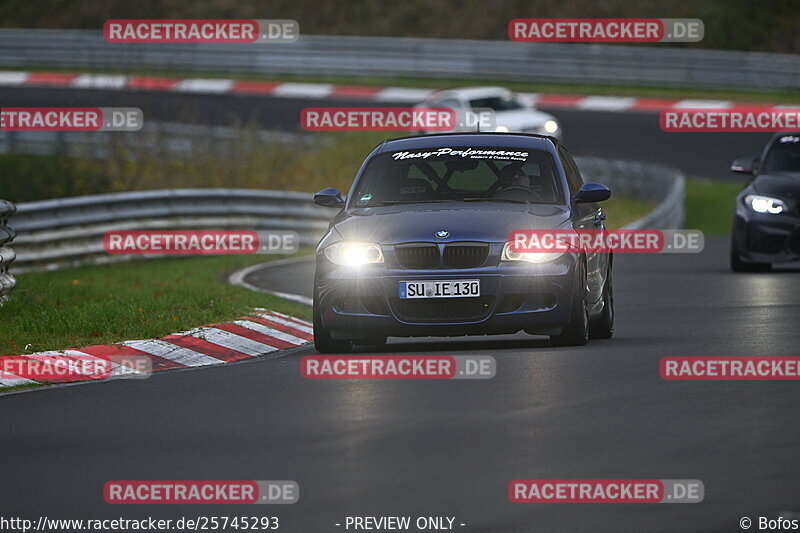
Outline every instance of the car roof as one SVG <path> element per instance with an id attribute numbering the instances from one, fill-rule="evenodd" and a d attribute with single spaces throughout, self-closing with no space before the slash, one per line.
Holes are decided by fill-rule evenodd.
<path id="1" fill-rule="evenodd" d="M 469 133 L 451 133 L 431 134 L 398 138 L 385 141 L 379 146 L 377 153 L 382 153 L 388 151 L 446 147 L 444 146 L 524 148 L 548 151 L 548 144 L 552 146 L 560 143 L 556 138 L 544 135 L 520 133 L 494 133 L 473 132 Z"/>
<path id="2" fill-rule="evenodd" d="M 800 132 L 776 132 L 771 139 L 769 143 L 770 144 L 771 144 L 775 142 L 779 139 L 785 136 L 793 136 L 795 137 L 800 136 Z"/>
<path id="3" fill-rule="evenodd" d="M 508 89 L 497 86 L 482 86 L 480 87 L 470 87 L 450 89 L 443 90 L 436 93 L 433 96 L 438 98 L 449 94 L 453 94 L 468 99 L 482 98 L 507 94 L 513 92 Z"/>

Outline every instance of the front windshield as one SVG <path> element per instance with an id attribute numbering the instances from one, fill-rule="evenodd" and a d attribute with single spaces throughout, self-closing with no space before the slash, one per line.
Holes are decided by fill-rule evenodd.
<path id="1" fill-rule="evenodd" d="M 470 100 L 470 107 L 474 109 L 490 109 L 494 111 L 503 111 L 520 109 L 524 106 L 517 99 L 511 96 L 495 96 L 491 97 L 481 98 Z"/>
<path id="2" fill-rule="evenodd" d="M 545 151 L 520 148 L 480 147 L 443 147 L 391 152 L 378 155 L 370 161 L 355 188 L 349 207 L 369 207 L 405 203 L 488 201 L 551 204 L 564 204 L 560 179 L 551 156 Z"/>
<path id="3" fill-rule="evenodd" d="M 800 171 L 800 135 L 786 135 L 777 139 L 772 145 L 766 156 L 760 171 L 761 173 L 772 172 L 795 172 Z"/>

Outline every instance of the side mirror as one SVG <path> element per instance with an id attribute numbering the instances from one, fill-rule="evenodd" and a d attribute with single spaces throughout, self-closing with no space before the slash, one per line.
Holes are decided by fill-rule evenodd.
<path id="1" fill-rule="evenodd" d="M 583 185 L 577 194 L 573 198 L 574 203 L 592 203 L 601 202 L 610 198 L 611 194 L 611 190 L 606 186 L 600 183 L 588 182 Z"/>
<path id="2" fill-rule="evenodd" d="M 320 191 L 314 195 L 314 203 L 319 206 L 325 207 L 342 208 L 345 204 L 345 200 L 339 190 L 335 188 L 327 188 Z"/>
<path id="3" fill-rule="evenodd" d="M 750 157 L 743 158 L 738 158 L 731 163 L 730 169 L 732 172 L 744 174 L 753 175 L 755 171 L 756 167 L 758 163 L 758 158 Z"/>

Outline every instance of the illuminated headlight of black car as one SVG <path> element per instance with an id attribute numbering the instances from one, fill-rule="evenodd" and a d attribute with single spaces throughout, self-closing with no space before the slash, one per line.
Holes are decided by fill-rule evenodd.
<path id="1" fill-rule="evenodd" d="M 545 252 L 518 252 L 513 249 L 513 242 L 506 242 L 503 249 L 501 257 L 502 261 L 518 262 L 519 261 L 537 264 L 548 263 L 556 260 L 565 255 L 565 252 L 561 251 Z"/>
<path id="2" fill-rule="evenodd" d="M 323 250 L 324 256 L 330 261 L 336 265 L 354 267 L 384 262 L 382 251 L 379 245 L 375 243 L 361 242 L 343 241 L 332 244 Z"/>
<path id="3" fill-rule="evenodd" d="M 787 209 L 786 203 L 779 199 L 767 196 L 757 195 L 747 195 L 744 199 L 745 205 L 754 211 L 758 213 L 779 214 L 786 211 Z"/>

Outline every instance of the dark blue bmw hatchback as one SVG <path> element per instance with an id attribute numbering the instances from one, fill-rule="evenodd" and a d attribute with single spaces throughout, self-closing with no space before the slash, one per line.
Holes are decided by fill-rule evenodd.
<path id="1" fill-rule="evenodd" d="M 611 338 L 614 320 L 610 253 L 517 253 L 507 243 L 510 232 L 521 230 L 603 229 L 605 217 L 597 203 L 611 196 L 608 187 L 584 182 L 569 152 L 554 137 L 520 134 L 475 133 L 418 136 L 386 141 L 373 150 L 360 169 L 346 198 L 337 189 L 326 189 L 314 195 L 316 204 L 340 209 L 317 248 L 314 287 L 314 337 L 317 350 L 323 353 L 347 352 L 355 344 L 383 344 L 388 337 L 449 336 L 514 333 L 522 330 L 535 335 L 548 335 L 559 345 L 583 345 L 591 338 Z"/>

